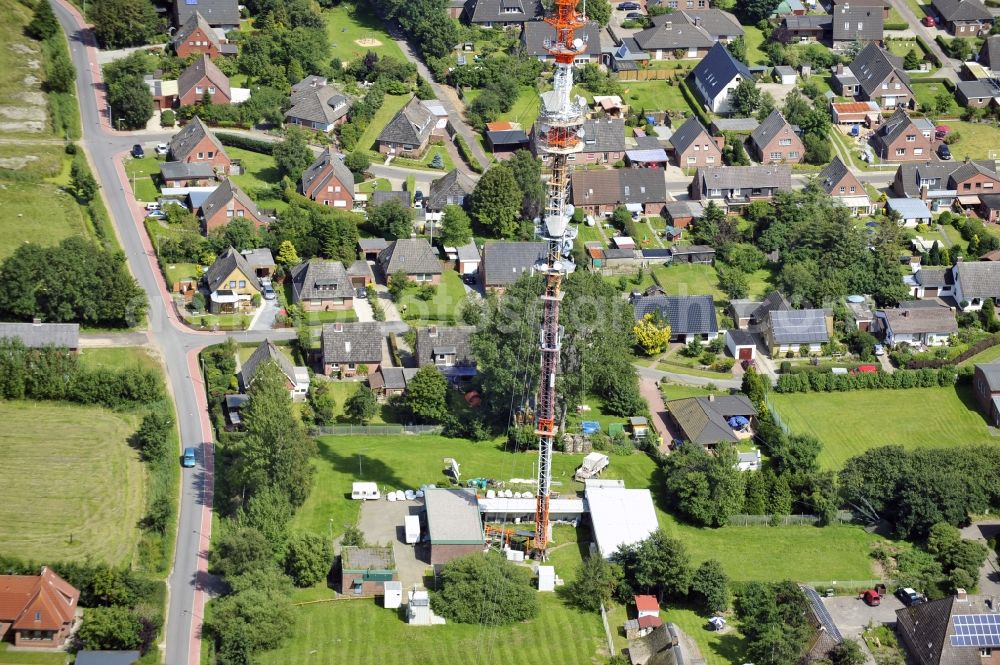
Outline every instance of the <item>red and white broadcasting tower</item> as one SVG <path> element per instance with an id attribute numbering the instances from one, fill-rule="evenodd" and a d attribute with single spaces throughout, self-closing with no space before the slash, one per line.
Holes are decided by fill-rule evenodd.
<path id="1" fill-rule="evenodd" d="M 555 392 L 562 333 L 559 323 L 559 304 L 563 296 L 560 290 L 561 278 L 575 267 L 568 258 L 576 229 L 568 225 L 574 211 L 568 202 L 569 168 L 567 156 L 582 149 L 583 126 L 586 110 L 585 101 L 572 95 L 573 78 L 572 71 L 575 58 L 585 47 L 583 40 L 574 37 L 575 31 L 585 26 L 585 18 L 576 11 L 577 0 L 554 0 L 554 10 L 544 19 L 555 29 L 555 37 L 544 44 L 556 63 L 552 90 L 541 94 L 542 106 L 539 121 L 540 149 L 549 156 L 552 173 L 547 185 L 547 197 L 541 234 L 547 243 L 547 254 L 536 266 L 536 270 L 545 276 L 546 283 L 543 295 L 543 319 L 540 337 L 541 370 L 537 409 L 537 433 L 539 441 L 538 485 L 534 550 L 537 558 L 545 558 L 550 534 L 549 515 L 553 442 L 556 434 L 555 417 Z"/>

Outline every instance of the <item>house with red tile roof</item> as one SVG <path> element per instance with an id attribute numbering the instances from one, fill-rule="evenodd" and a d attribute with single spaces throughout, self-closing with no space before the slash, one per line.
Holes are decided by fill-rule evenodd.
<path id="1" fill-rule="evenodd" d="M 76 619 L 76 613 L 80 592 L 47 567 L 43 567 L 38 575 L 0 575 L 0 639 L 12 642 L 16 647 L 59 648 L 70 635 Z"/>

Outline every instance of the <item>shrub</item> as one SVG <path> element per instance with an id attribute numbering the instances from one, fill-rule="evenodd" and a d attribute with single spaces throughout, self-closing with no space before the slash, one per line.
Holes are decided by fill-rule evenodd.
<path id="1" fill-rule="evenodd" d="M 264 154 L 271 155 L 275 144 L 265 141 L 241 135 L 220 132 L 215 134 L 216 138 L 225 146 L 234 147 Z"/>
<path id="2" fill-rule="evenodd" d="M 161 127 L 167 128 L 171 128 L 175 126 L 176 122 L 176 116 L 173 110 L 169 109 L 161 111 Z"/>

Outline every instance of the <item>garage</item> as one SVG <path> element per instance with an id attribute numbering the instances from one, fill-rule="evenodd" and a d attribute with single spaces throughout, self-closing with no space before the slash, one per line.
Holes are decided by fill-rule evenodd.
<path id="1" fill-rule="evenodd" d="M 751 361 L 755 360 L 756 354 L 756 341 L 753 335 L 746 331 L 735 329 L 726 332 L 726 347 L 732 357 L 741 361 Z"/>

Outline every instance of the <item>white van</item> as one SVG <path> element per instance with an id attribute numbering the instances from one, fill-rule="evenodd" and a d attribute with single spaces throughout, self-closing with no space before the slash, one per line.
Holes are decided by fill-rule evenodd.
<path id="1" fill-rule="evenodd" d="M 372 482 L 354 482 L 352 485 L 352 489 L 351 498 L 357 500 L 377 500 L 381 497 L 376 483 Z"/>
<path id="2" fill-rule="evenodd" d="M 419 516 L 415 515 L 407 515 L 404 517 L 405 537 L 405 542 L 408 544 L 416 544 L 420 539 L 420 525 Z"/>

